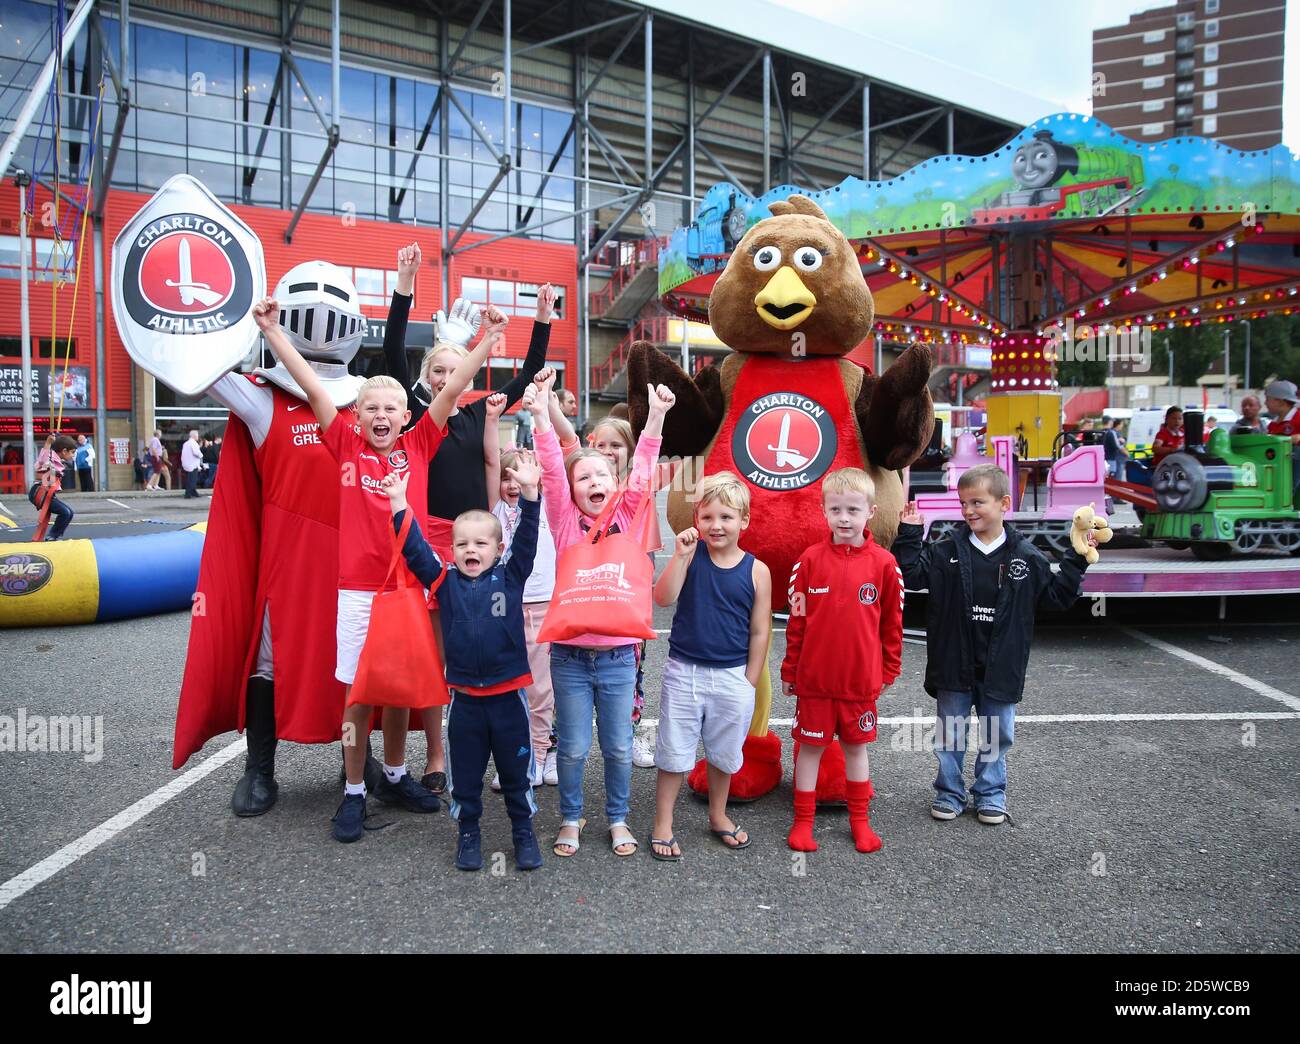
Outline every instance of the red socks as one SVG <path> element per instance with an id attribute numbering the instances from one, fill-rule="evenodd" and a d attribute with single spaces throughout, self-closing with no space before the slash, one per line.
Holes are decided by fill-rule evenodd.
<path id="1" fill-rule="evenodd" d="M 871 780 L 860 782 L 846 781 L 846 794 L 851 829 L 857 850 L 866 853 L 875 852 L 882 848 L 882 841 L 870 826 L 869 819 L 869 805 L 874 792 Z M 794 846 L 792 833 L 791 845 Z M 798 796 L 796 791 L 796 809 Z M 796 812 L 796 829 L 798 825 Z"/>
<path id="2" fill-rule="evenodd" d="M 816 807 L 816 790 L 802 791 L 795 789 L 794 794 L 794 823 L 788 836 L 788 843 L 790 848 L 797 851 L 810 852 L 817 851 L 818 846 L 813 837 L 813 830 Z"/>

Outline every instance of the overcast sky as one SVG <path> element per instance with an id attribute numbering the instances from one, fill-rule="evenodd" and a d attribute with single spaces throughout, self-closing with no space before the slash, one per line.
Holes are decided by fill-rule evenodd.
<path id="1" fill-rule="evenodd" d="M 936 65 L 934 95 L 960 99 L 960 68 L 1038 95 L 1057 105 L 1059 111 L 1090 112 L 1091 36 L 1093 29 L 1124 23 L 1132 13 L 1172 4 L 1132 0 L 979 0 L 771 0 L 778 4 L 939 60 L 957 69 Z M 1300 76 L 1295 69 L 1300 57 L 1300 4 L 1288 0 L 1283 141 L 1294 151 L 1300 152 Z"/>

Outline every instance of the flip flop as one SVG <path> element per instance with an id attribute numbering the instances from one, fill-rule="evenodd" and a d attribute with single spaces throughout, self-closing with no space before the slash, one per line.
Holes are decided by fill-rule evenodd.
<path id="1" fill-rule="evenodd" d="M 671 849 L 678 844 L 675 837 L 666 840 L 658 839 L 653 837 L 650 839 L 651 853 L 653 858 L 658 861 L 680 861 L 683 854 L 679 851 L 675 854 L 671 854 Z M 670 854 L 666 855 L 661 855 L 655 850 L 655 846 L 661 846 L 670 849 Z"/>
<path id="2" fill-rule="evenodd" d="M 615 855 L 621 858 L 631 857 L 635 854 L 639 846 L 637 841 L 625 823 L 610 825 L 609 832 L 611 843 L 611 849 Z M 615 828 L 620 826 L 628 832 L 628 837 L 615 840 L 614 835 Z M 616 849 L 631 845 L 632 851 L 620 853 Z"/>
<path id="3" fill-rule="evenodd" d="M 710 831 L 718 840 L 723 847 L 732 850 L 737 850 L 747 848 L 753 839 L 748 837 L 741 843 L 737 835 L 744 829 L 738 826 L 731 831 L 716 830 L 712 829 Z M 732 845 L 723 839 L 729 837 L 738 843 Z"/>
<path id="4" fill-rule="evenodd" d="M 575 823 L 563 823 L 561 829 L 576 825 L 578 829 L 578 836 L 571 839 L 557 839 L 553 846 L 553 855 L 562 858 L 569 858 L 576 854 L 580 847 L 580 838 L 587 822 L 584 817 Z M 571 851 L 561 851 L 561 847 L 571 849 Z"/>

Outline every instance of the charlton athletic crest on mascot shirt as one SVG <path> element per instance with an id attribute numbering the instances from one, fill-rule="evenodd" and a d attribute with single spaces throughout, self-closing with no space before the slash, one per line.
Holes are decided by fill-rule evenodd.
<path id="1" fill-rule="evenodd" d="M 252 304 L 265 295 L 266 283 L 261 243 L 248 227 L 198 181 L 184 174 L 170 179 L 123 229 L 113 246 L 113 310 L 118 329 L 132 359 L 184 394 L 198 394 L 244 359 L 256 340 L 257 331 L 250 314 Z"/>
<path id="2" fill-rule="evenodd" d="M 817 481 L 829 468 L 835 457 L 838 443 L 834 421 L 827 409 L 815 400 L 799 393 L 778 392 L 762 396 L 745 409 L 736 425 L 733 438 L 732 456 L 747 481 L 763 489 L 786 490 L 803 488 Z"/>

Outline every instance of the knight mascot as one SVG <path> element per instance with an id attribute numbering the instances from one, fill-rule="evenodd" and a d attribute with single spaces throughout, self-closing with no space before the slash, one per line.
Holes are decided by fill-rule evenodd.
<path id="1" fill-rule="evenodd" d="M 258 342 L 249 309 L 265 292 L 262 248 L 255 234 L 197 180 L 180 174 L 166 183 L 122 231 L 113 249 L 114 310 L 120 333 L 135 362 L 183 395 L 207 394 L 230 409 L 220 467 L 210 509 L 175 728 L 173 767 L 178 768 L 210 738 L 231 731 L 246 731 L 248 761 L 231 800 L 237 816 L 261 816 L 276 802 L 275 755 L 278 740 L 324 744 L 341 739 L 345 686 L 334 678 L 339 482 L 337 463 L 323 445 L 307 398 L 281 364 L 245 375 L 235 369 Z M 353 405 L 362 379 L 346 371 L 366 329 L 355 287 L 346 272 L 325 261 L 308 261 L 287 271 L 275 289 L 284 332 L 315 370 L 340 409 Z"/>

